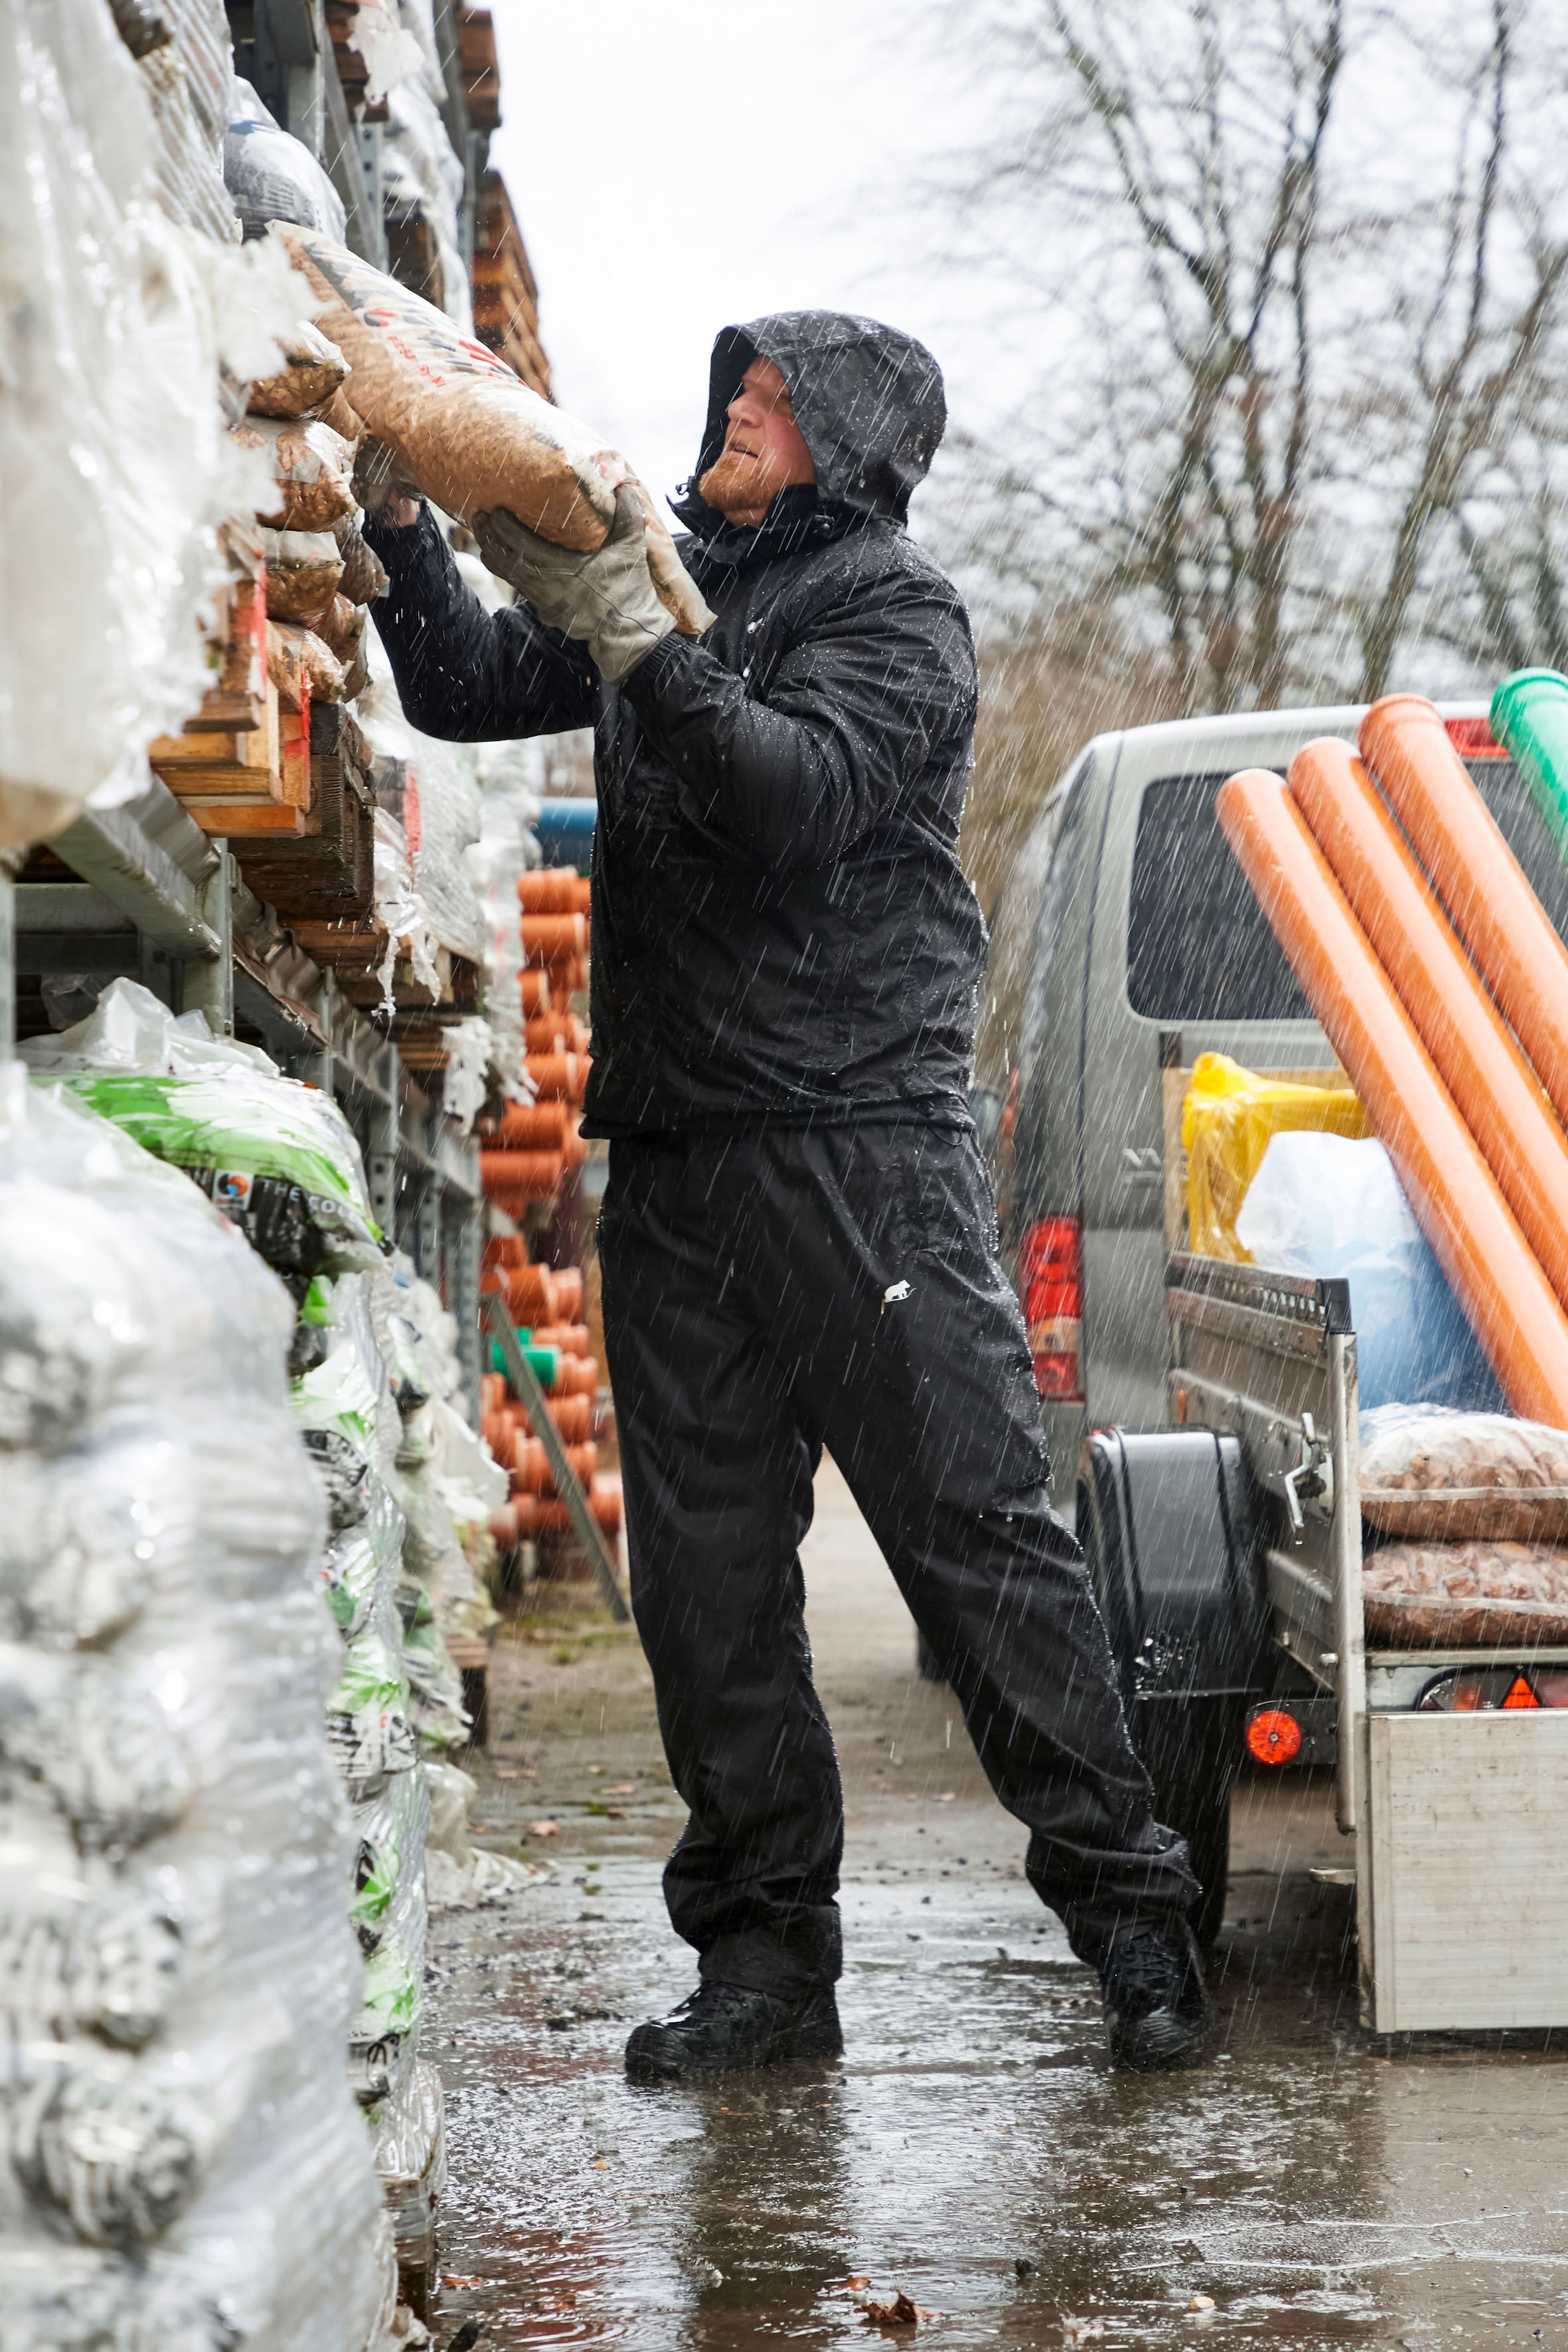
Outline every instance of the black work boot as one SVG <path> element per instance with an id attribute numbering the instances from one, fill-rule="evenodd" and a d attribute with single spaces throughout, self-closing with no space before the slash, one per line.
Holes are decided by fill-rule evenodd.
<path id="1" fill-rule="evenodd" d="M 1117 1939 L 1100 1971 L 1110 2052 L 1114 2064 L 1143 2072 L 1176 2067 L 1197 2058 L 1214 2029 L 1217 2013 L 1205 1979 L 1201 1957 L 1190 1927 L 1185 1924 L 1167 1929 L 1138 1928 Z"/>
<path id="2" fill-rule="evenodd" d="M 804 2059 L 837 2057 L 843 2046 L 832 1988 L 792 1998 L 720 1982 L 706 1981 L 664 2020 L 645 2021 L 632 2032 L 624 2054 L 628 2079 L 640 2084 L 674 2083 L 694 2077 Z"/>

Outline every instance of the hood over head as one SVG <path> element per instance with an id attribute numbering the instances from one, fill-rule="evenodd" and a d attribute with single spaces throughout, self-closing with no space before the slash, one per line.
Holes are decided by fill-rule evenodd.
<path id="1" fill-rule="evenodd" d="M 795 418 L 813 458 L 821 499 L 904 522 L 912 491 L 926 475 L 944 432 L 946 415 L 942 373 L 934 357 L 914 338 L 869 318 L 810 310 L 778 314 L 721 330 L 713 347 L 707 420 L 691 490 L 721 453 L 727 428 L 727 410 L 753 359 L 762 356 L 777 364 L 787 383 Z"/>

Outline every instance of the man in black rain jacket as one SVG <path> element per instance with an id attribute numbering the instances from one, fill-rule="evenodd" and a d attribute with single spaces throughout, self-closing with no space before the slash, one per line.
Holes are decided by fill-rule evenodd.
<path id="1" fill-rule="evenodd" d="M 488 616 L 461 581 L 431 514 L 400 500 L 367 528 L 392 581 L 374 614 L 411 722 L 438 738 L 482 740 L 594 727 L 598 814 L 592 877 L 591 1067 L 584 1131 L 612 1139 L 600 1234 L 606 1339 L 622 1451 L 633 1600 L 674 1780 L 691 1814 L 664 1874 L 671 1920 L 701 1958 L 698 1992 L 631 2037 L 627 2069 L 642 2081 L 837 2051 L 842 1804 L 832 1741 L 811 1681 L 800 1558 L 821 1446 L 831 1447 L 955 1696 L 994 1789 L 1029 1830 L 1028 1875 L 1102 1978 L 1113 2051 L 1134 2066 L 1176 2063 L 1201 2045 L 1211 2014 L 1186 1912 L 1196 1892 L 1181 1841 L 1155 1822 L 1077 1545 L 1048 1507 L 1046 1457 L 1021 1314 L 998 1262 L 994 1204 L 966 1106 L 985 930 L 956 853 L 977 709 L 974 649 L 961 598 L 904 527 L 946 424 L 940 372 L 920 344 L 871 320 L 806 311 L 723 331 L 681 554 L 716 616 L 700 636 L 680 635 L 649 592 L 641 516 L 628 492 L 603 554 L 565 559 L 499 515 L 480 526 L 486 555 L 534 601 Z"/>

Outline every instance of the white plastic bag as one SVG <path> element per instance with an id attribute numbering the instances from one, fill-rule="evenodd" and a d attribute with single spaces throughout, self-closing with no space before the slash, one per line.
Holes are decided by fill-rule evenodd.
<path id="1" fill-rule="evenodd" d="M 1380 1143 L 1315 1132 L 1288 1131 L 1274 1135 L 1235 1221 L 1238 1236 L 1260 1267 L 1314 1278 L 1348 1277 L 1356 1340 L 1360 1400 L 1364 1411 L 1389 1403 L 1431 1402 L 1463 1410 L 1499 1411 L 1504 1404 L 1494 1377 L 1404 1196 L 1387 1153 Z"/>

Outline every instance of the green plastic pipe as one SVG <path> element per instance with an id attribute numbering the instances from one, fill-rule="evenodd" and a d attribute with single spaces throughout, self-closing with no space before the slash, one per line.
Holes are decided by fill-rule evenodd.
<path id="1" fill-rule="evenodd" d="M 517 1338 L 538 1380 L 547 1389 L 553 1387 L 558 1378 L 559 1351 L 554 1348 L 531 1346 L 531 1329 L 517 1328 Z M 491 1368 L 494 1372 L 506 1376 L 507 1369 L 499 1341 L 492 1339 L 491 1349 Z"/>
<path id="2" fill-rule="evenodd" d="M 1489 713 L 1493 737 L 1505 747 L 1516 761 L 1563 858 L 1568 863 L 1568 677 L 1549 669 L 1532 667 L 1511 674 L 1496 688 Z"/>

